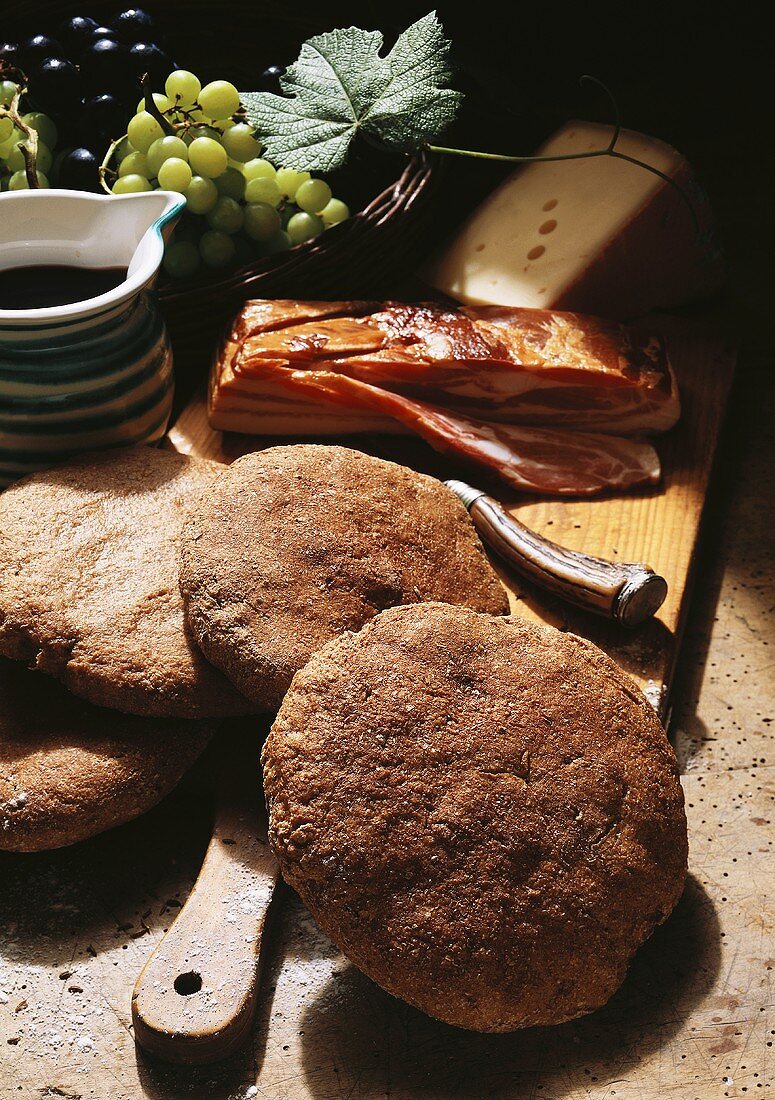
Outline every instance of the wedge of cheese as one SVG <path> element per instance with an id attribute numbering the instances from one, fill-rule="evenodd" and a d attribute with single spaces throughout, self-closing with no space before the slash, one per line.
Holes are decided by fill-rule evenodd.
<path id="1" fill-rule="evenodd" d="M 643 168 L 623 160 L 606 157 L 526 164 L 514 173 L 482 203 L 452 241 L 427 267 L 423 275 L 436 288 L 459 302 L 580 311 L 615 318 L 626 318 L 695 300 L 719 289 L 723 282 L 723 269 L 708 202 L 686 159 L 670 146 L 644 134 L 623 130 L 615 148 L 650 165 L 673 179 L 690 201 L 695 217 L 676 188 Z M 607 148 L 611 127 L 576 120 L 562 127 L 537 151 L 539 155 L 574 154 Z"/>

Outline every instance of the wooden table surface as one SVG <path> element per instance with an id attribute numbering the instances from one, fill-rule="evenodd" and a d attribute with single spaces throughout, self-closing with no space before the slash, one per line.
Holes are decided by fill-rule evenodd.
<path id="1" fill-rule="evenodd" d="M 737 391 L 682 660 L 671 732 L 682 762 L 691 836 L 691 878 L 684 898 L 672 918 L 640 952 L 623 988 L 605 1010 L 568 1025 L 495 1038 L 457 1032 L 393 1001 L 343 960 L 289 896 L 268 966 L 266 993 L 250 1050 L 217 1068 L 186 1070 L 153 1065 L 134 1049 L 129 1008 L 131 989 L 140 967 L 190 888 L 206 842 L 209 822 L 206 769 L 147 818 L 67 851 L 0 859 L 0 1096 L 112 1100 L 199 1098 L 206 1100 L 366 1097 L 653 1098 L 763 1097 L 772 1074 L 775 1027 L 770 986 L 775 945 L 768 901 L 773 875 L 772 781 L 770 731 L 773 708 L 771 632 L 775 590 L 769 503 L 775 470 L 771 425 L 775 416 L 775 387 L 751 367 Z M 294 1009 L 301 990 L 304 1008 Z"/>
<path id="2" fill-rule="evenodd" d="M 226 1100 L 364 1097 L 421 1098 L 503 1097 L 512 1100 L 659 1100 L 765 1097 L 773 1082 L 775 1022 L 771 984 L 775 953 L 773 926 L 773 799 L 771 723 L 775 717 L 774 661 L 775 559 L 771 503 L 775 481 L 775 372 L 766 331 L 772 306 L 764 274 L 767 200 L 763 178 L 746 177 L 749 193 L 743 207 L 736 172 L 720 171 L 712 189 L 732 246 L 737 327 L 743 350 L 721 464 L 701 552 L 695 599 L 681 658 L 670 733 L 681 760 L 690 828 L 690 881 L 676 912 L 640 952 L 620 993 L 599 1013 L 557 1028 L 490 1037 L 455 1031 L 395 1002 L 346 963 L 289 895 L 267 963 L 263 1003 L 249 1050 L 219 1066 L 192 1071 L 153 1064 L 137 1051 L 131 1033 L 130 994 L 140 968 L 190 889 L 209 835 L 209 772 L 206 760 L 187 785 L 146 818 L 61 853 L 0 857 L 0 1097 L 57 1097 L 69 1100 Z M 709 148 L 706 172 L 729 150 Z M 758 210 L 757 235 L 751 236 L 750 208 Z"/>

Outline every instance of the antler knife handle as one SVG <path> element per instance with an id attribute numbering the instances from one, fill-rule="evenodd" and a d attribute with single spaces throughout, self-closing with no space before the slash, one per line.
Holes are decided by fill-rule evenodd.
<path id="1" fill-rule="evenodd" d="M 461 481 L 451 480 L 445 483 L 464 503 L 482 540 L 512 567 L 542 587 L 576 606 L 629 627 L 638 625 L 654 615 L 664 602 L 668 589 L 665 579 L 643 564 L 613 562 L 568 549 L 540 536 L 507 514 L 493 498 Z"/>

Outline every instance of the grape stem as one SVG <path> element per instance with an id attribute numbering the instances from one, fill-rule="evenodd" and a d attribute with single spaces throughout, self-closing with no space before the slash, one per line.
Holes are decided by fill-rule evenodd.
<path id="1" fill-rule="evenodd" d="M 175 135 L 176 129 L 162 113 L 156 105 L 153 95 L 153 90 L 151 85 L 150 74 L 147 72 L 142 75 L 141 84 L 145 102 L 145 110 L 154 117 L 167 135 Z"/>
<path id="2" fill-rule="evenodd" d="M 109 168 L 109 164 L 121 142 L 129 136 L 125 134 L 120 137 L 112 141 L 98 170 L 100 183 L 107 194 L 112 195 L 112 190 L 106 180 L 107 173 L 115 171 Z"/>
<path id="3" fill-rule="evenodd" d="M 440 154 L 476 158 L 508 163 L 536 163 L 581 160 L 600 157 L 609 157 L 622 160 L 642 168 L 661 179 L 676 190 L 686 205 L 694 222 L 695 229 L 698 233 L 700 228 L 695 207 L 686 193 L 674 179 L 652 165 L 616 150 L 616 145 L 621 134 L 622 125 L 618 103 L 609 88 L 600 79 L 587 75 L 580 77 L 580 83 L 593 83 L 603 90 L 613 107 L 615 117 L 611 138 L 606 148 L 586 152 L 551 155 L 518 156 L 452 148 L 433 145 L 426 146 L 431 151 Z"/>
<path id="4" fill-rule="evenodd" d="M 143 77 L 142 81 L 145 103 L 145 108 L 160 123 L 168 135 L 175 135 L 181 132 L 186 133 L 194 126 L 204 125 L 192 116 L 191 111 L 177 106 L 171 107 L 168 112 L 183 116 L 183 121 L 171 121 L 158 108 L 153 97 L 147 72 Z M 112 174 L 117 174 L 114 169 L 110 168 L 110 163 L 121 143 L 129 137 L 126 133 L 111 142 L 98 169 L 100 184 L 107 194 L 113 194 L 112 190 L 107 181 L 107 175 Z M 218 127 L 208 124 L 207 128 L 222 136 L 223 131 Z M 198 108 L 198 103 L 193 105 Z"/>
<path id="5" fill-rule="evenodd" d="M 37 175 L 36 168 L 38 141 L 37 131 L 26 123 L 21 116 L 19 107 L 21 99 L 27 91 L 26 86 L 18 86 L 17 91 L 13 98 L 9 107 L 0 106 L 0 118 L 6 117 L 10 118 L 14 125 L 25 134 L 25 142 L 17 144 L 25 161 L 25 173 L 29 189 L 36 189 L 40 186 Z"/>

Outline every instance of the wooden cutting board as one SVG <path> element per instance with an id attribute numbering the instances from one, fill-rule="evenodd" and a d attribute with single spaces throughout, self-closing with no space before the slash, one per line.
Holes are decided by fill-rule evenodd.
<path id="1" fill-rule="evenodd" d="M 678 427 L 659 443 L 665 478 L 658 489 L 597 500 L 571 501 L 505 498 L 494 486 L 491 491 L 528 526 L 560 544 L 607 559 L 647 563 L 667 579 L 670 592 L 657 618 L 632 631 L 581 612 L 501 569 L 514 612 L 573 631 L 598 643 L 639 683 L 663 720 L 667 721 L 672 680 L 690 598 L 697 545 L 734 365 L 734 355 L 716 338 L 692 325 L 665 320 L 663 324 L 685 409 Z M 133 1010 L 136 1037 L 147 1050 L 174 1062 L 195 1064 L 222 1058 L 248 1036 L 253 1012 L 274 990 L 259 987 L 257 964 L 268 905 L 275 911 L 276 866 L 263 860 L 249 872 L 245 854 L 254 840 L 265 850 L 258 820 L 230 850 L 222 849 L 217 822 L 234 818 L 230 783 L 224 783 L 221 790 L 214 834 L 200 877 L 183 912 L 148 963 L 135 988 Z M 285 908 L 281 928 L 301 936 L 300 943 L 284 942 L 279 949 L 284 968 L 294 969 L 294 956 L 309 952 L 310 960 L 285 990 L 292 998 L 281 1015 L 303 1013 L 307 986 L 332 984 L 337 996 L 341 960 L 297 903 Z M 169 433 L 169 444 L 181 451 L 227 463 L 243 453 L 279 442 L 272 439 L 222 434 L 209 428 L 203 394 L 190 402 Z M 362 436 L 342 442 L 403 462 L 441 478 L 476 475 L 459 469 L 423 444 L 410 439 Z M 219 919 L 224 891 L 236 895 L 247 886 L 259 891 L 263 900 L 258 909 L 232 914 L 237 942 L 253 943 L 255 960 L 245 964 L 231 949 L 224 954 Z M 230 994 L 219 993 L 214 1008 L 201 997 L 175 996 L 180 981 L 196 978 L 198 989 L 215 984 L 213 975 L 226 975 Z M 326 1095 L 337 1096 L 336 1083 L 328 1080 Z"/>
<path id="2" fill-rule="evenodd" d="M 490 491 L 511 513 L 532 529 L 560 544 L 608 559 L 648 563 L 668 580 L 669 594 L 656 619 L 632 632 L 574 609 L 494 563 L 509 590 L 513 612 L 575 632 L 599 644 L 638 682 L 663 719 L 667 721 L 672 680 L 691 593 L 695 555 L 725 408 L 734 372 L 735 355 L 722 339 L 694 322 L 673 318 L 659 318 L 659 326 L 666 333 L 670 355 L 678 378 L 683 410 L 679 426 L 656 443 L 665 469 L 660 488 L 594 500 L 550 500 L 509 494 L 502 485 L 477 478 L 476 471 L 458 466 L 420 442 L 403 436 L 390 437 L 354 436 L 335 441 L 403 463 L 441 478 L 460 477 Z M 169 443 L 179 451 L 228 463 L 244 453 L 289 440 L 228 434 L 211 430 L 207 421 L 205 399 L 202 393 L 190 402 L 169 432 Z"/>

